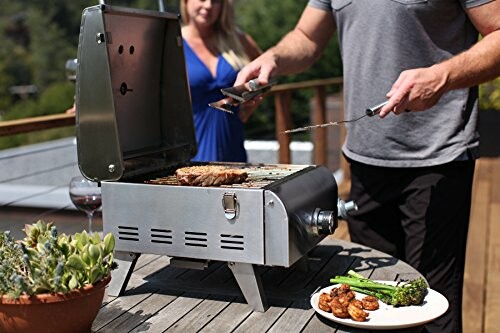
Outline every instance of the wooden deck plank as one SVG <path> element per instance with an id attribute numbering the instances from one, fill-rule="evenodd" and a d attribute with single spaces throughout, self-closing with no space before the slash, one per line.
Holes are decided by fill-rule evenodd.
<path id="1" fill-rule="evenodd" d="M 272 306 L 264 313 L 256 312 L 252 312 L 250 316 L 248 316 L 244 322 L 234 330 L 234 333 L 258 333 L 265 332 L 269 329 L 284 312 L 291 303 L 290 301 L 282 300 L 277 301 L 273 300 L 269 303 L 275 304 Z"/>
<path id="2" fill-rule="evenodd" d="M 498 319 L 498 314 L 500 314 L 500 238 L 496 235 L 500 235 L 500 227 L 499 220 L 494 218 L 500 216 L 500 202 L 491 204 L 489 220 L 490 227 L 488 253 L 488 258 L 486 292 L 487 290 L 485 308 L 489 311 L 485 311 L 484 324 L 484 332 L 499 332 Z"/>
<path id="3" fill-rule="evenodd" d="M 304 328 L 311 318 L 315 313 L 310 304 L 310 298 L 305 298 L 300 300 L 293 302 L 291 306 L 287 308 L 283 314 L 275 323 L 268 332 L 272 333 L 293 332 L 300 332 Z"/>
<path id="4" fill-rule="evenodd" d="M 169 266 L 170 261 L 170 257 L 166 256 L 150 255 L 141 255 L 138 260 L 138 261 L 134 270 L 134 275 L 141 278 L 147 278 Z"/>
<path id="5" fill-rule="evenodd" d="M 218 295 L 212 295 L 200 303 L 193 310 L 189 312 L 172 326 L 168 328 L 165 332 L 174 333 L 197 332 L 205 326 L 229 305 L 229 303 L 235 299 L 235 297 L 222 296 Z"/>
<path id="6" fill-rule="evenodd" d="M 95 331 L 101 333 L 107 332 L 105 333 L 127 332 L 143 323 L 164 307 L 176 299 L 178 295 L 176 292 L 174 295 L 168 294 L 164 294 L 161 292 L 156 292 L 152 294 L 144 294 L 148 296 L 137 302 L 131 307 L 123 310 L 120 315 L 113 318 L 100 329 Z M 120 309 L 120 306 L 113 304 L 110 306 Z M 135 300 L 129 299 L 132 303 Z M 93 329 L 95 329 L 95 325 L 93 325 Z M 117 311 L 118 314 L 121 311 Z"/>
<path id="7" fill-rule="evenodd" d="M 150 333 L 163 332 L 178 321 L 188 313 L 191 311 L 207 297 L 207 294 L 191 293 L 187 293 L 180 296 L 159 311 L 155 316 L 151 317 L 138 326 L 131 330 L 130 332 L 146 332 Z"/>
<path id="8" fill-rule="evenodd" d="M 337 325 L 328 320 L 323 318 L 316 314 L 311 317 L 309 321 L 301 332 L 302 333 L 316 333 L 320 332 L 325 333 L 333 333 L 337 332 Z"/>
<path id="9" fill-rule="evenodd" d="M 253 311 L 251 307 L 247 304 L 244 298 L 239 297 L 232 302 L 217 316 L 200 331 L 204 333 L 210 333 L 231 332 L 243 322 Z"/>
<path id="10" fill-rule="evenodd" d="M 491 174 L 493 187 L 492 185 L 492 202 L 495 203 L 500 203 L 500 158 L 491 158 L 487 160 L 489 161 L 489 162 L 492 166 L 492 172 Z M 497 214 L 496 218 L 500 220 L 500 218 Z"/>
<path id="11" fill-rule="evenodd" d="M 470 222 L 467 247 L 466 252 L 466 264 L 464 274 L 463 305 L 463 328 L 464 332 L 483 332 L 483 328 L 484 295 L 486 276 L 486 265 L 488 226 L 488 221 L 491 187 L 491 164 L 489 160 L 484 159 L 480 159 L 477 163 L 474 181 Z"/>
<path id="12" fill-rule="evenodd" d="M 151 293 L 144 292 L 135 294 L 127 295 L 122 296 L 117 298 L 113 301 L 109 303 L 103 308 L 101 309 L 93 323 L 92 329 L 96 331 L 100 329 L 118 317 L 127 312 L 137 304 L 147 298 L 151 296 Z"/>

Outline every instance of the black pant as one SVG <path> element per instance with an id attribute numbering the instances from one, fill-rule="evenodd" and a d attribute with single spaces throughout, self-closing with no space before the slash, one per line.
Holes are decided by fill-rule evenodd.
<path id="1" fill-rule="evenodd" d="M 354 200 L 359 207 L 358 211 L 351 213 L 348 223 L 351 240 L 392 255 L 406 262 L 418 270 L 427 279 L 431 288 L 441 293 L 448 299 L 450 306 L 445 314 L 425 327 L 428 332 L 451 332 L 456 333 L 462 331 L 462 292 L 465 261 L 466 243 L 470 213 L 472 186 L 475 162 L 470 160 L 452 162 L 439 166 L 416 168 L 388 168 L 371 166 L 351 161 L 351 171 L 352 185 L 349 200 Z"/>

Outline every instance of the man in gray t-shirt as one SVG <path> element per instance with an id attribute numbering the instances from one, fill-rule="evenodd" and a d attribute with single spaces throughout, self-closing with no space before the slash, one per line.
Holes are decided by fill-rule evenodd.
<path id="1" fill-rule="evenodd" d="M 463 276 L 473 174 L 479 139 L 477 131 L 477 85 L 500 75 L 500 0 L 310 0 L 297 25 L 276 45 L 241 70 L 235 86 L 256 78 L 263 85 L 273 76 L 295 73 L 306 69 L 317 59 L 337 30 L 343 63 L 346 119 L 356 119 L 363 115 L 367 107 L 388 101 L 380 110 L 380 117 L 365 118 L 347 125 L 347 135 L 343 150 L 351 166 L 351 198 L 360 208 L 348 218 L 351 239 L 393 255 L 411 264 L 425 276 L 431 287 L 447 297 L 451 307 L 445 315 L 426 326 L 428 332 L 461 332 L 461 311 Z M 478 34 L 484 36 L 478 43 Z"/>

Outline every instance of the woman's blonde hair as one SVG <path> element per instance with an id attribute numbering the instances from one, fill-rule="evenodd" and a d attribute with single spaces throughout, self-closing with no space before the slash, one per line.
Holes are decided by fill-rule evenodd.
<path id="1" fill-rule="evenodd" d="M 220 15 L 215 24 L 216 42 L 216 48 L 231 66 L 236 70 L 240 69 L 251 60 L 246 53 L 238 35 L 238 30 L 235 23 L 233 5 L 233 0 L 220 0 L 221 4 L 221 10 Z M 185 25 L 189 23 L 189 16 L 187 12 L 186 4 L 188 0 L 180 0 L 180 9 L 182 20 Z"/>

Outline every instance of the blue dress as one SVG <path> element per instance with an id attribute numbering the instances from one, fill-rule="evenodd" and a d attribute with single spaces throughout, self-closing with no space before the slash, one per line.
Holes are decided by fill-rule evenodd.
<path id="1" fill-rule="evenodd" d="M 191 160 L 199 161 L 242 162 L 247 162 L 247 157 L 244 145 L 244 134 L 243 125 L 237 113 L 231 114 L 211 108 L 207 104 L 225 98 L 219 89 L 232 86 L 236 79 L 237 73 L 223 57 L 219 54 L 215 78 L 184 39 L 184 50 L 190 89 L 198 150 L 197 155 Z"/>

